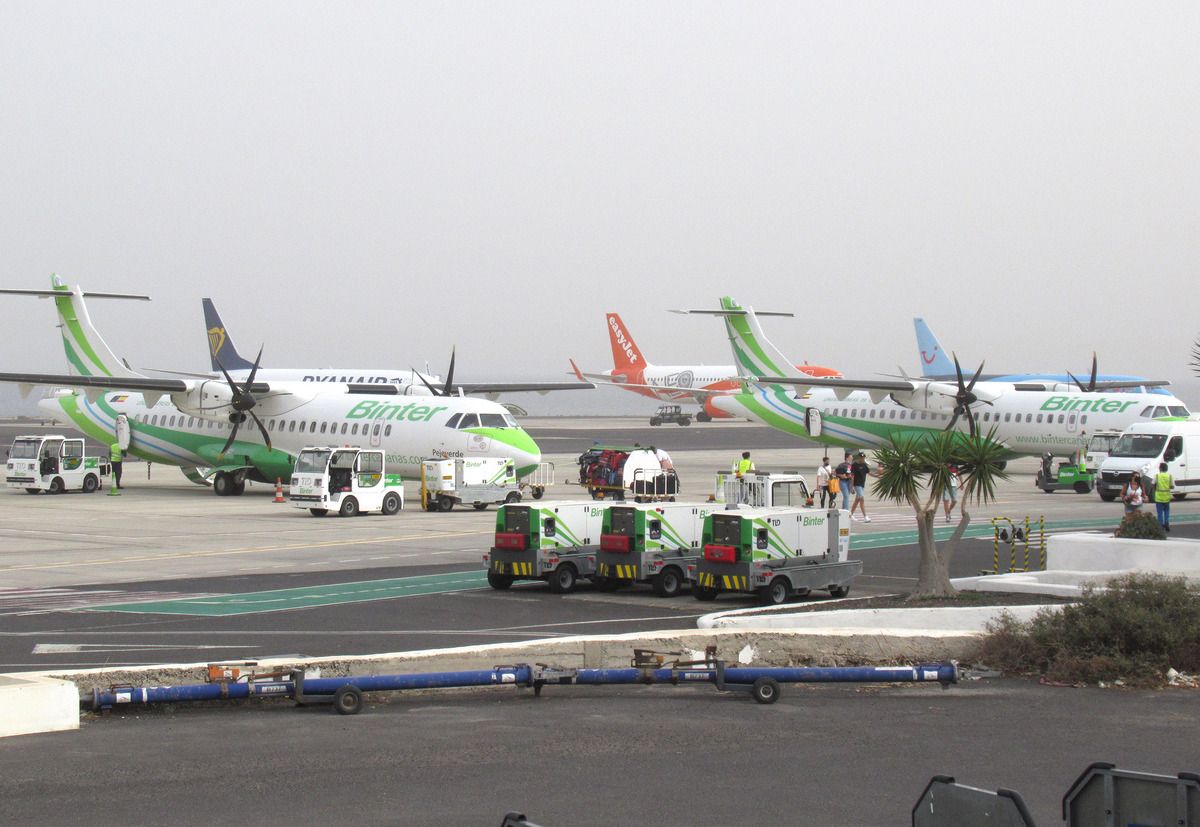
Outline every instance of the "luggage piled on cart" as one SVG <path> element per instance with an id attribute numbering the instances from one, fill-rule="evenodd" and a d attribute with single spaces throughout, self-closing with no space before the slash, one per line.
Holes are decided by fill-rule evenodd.
<path id="1" fill-rule="evenodd" d="M 622 502 L 628 494 L 638 502 L 657 500 L 673 500 L 679 489 L 679 480 L 674 470 L 663 470 L 658 459 L 653 452 L 638 446 L 630 447 L 596 445 L 579 456 L 579 484 L 588 490 L 593 499 L 611 498 Z"/>

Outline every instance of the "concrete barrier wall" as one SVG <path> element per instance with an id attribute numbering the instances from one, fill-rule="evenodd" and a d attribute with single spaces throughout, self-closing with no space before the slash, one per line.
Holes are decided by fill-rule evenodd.
<path id="1" fill-rule="evenodd" d="M 1200 541 L 1176 539 L 1160 541 L 1116 538 L 1109 535 L 1089 533 L 1068 534 L 1052 535 L 1048 538 L 1047 555 L 1047 570 L 1064 570 L 1078 572 L 1111 572 L 1115 570 L 1133 570 L 1200 578 Z"/>
<path id="2" fill-rule="evenodd" d="M 835 612 L 814 612 L 754 614 L 739 613 L 709 615 L 700 619 L 699 624 L 715 629 L 802 630 L 822 630 L 828 633 L 843 632 L 870 633 L 893 636 L 914 634 L 929 637 L 940 635 L 969 635 L 986 631 L 987 625 L 1006 611 L 1022 622 L 1030 619 L 1046 605 L 1019 605 L 1015 606 L 870 609 L 846 609 Z"/>
<path id="3" fill-rule="evenodd" d="M 76 685 L 68 680 L 60 680 L 39 676 L 13 675 L 0 675 L 0 737 L 37 733 L 79 729 L 79 697 Z"/>

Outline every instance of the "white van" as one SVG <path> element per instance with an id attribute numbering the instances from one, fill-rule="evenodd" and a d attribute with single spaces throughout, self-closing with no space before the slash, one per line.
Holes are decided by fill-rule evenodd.
<path id="1" fill-rule="evenodd" d="M 1166 462 L 1174 482 L 1175 498 L 1180 500 L 1189 493 L 1200 492 L 1200 421 L 1182 420 L 1139 422 L 1126 429 L 1100 466 L 1096 488 L 1102 500 L 1111 501 L 1118 497 L 1122 487 L 1135 469 L 1142 474 L 1149 494 L 1161 462 Z"/>

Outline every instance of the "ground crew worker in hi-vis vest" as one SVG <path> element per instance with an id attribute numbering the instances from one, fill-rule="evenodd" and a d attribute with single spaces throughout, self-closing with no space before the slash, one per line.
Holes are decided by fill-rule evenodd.
<path id="1" fill-rule="evenodd" d="M 110 462 L 112 467 L 113 481 L 116 488 L 121 489 L 122 467 L 123 453 L 119 443 L 113 442 L 110 447 Z"/>
<path id="2" fill-rule="evenodd" d="M 1159 472 L 1155 478 L 1155 491 L 1154 495 L 1158 520 L 1166 532 L 1170 532 L 1170 504 L 1172 497 L 1173 480 L 1168 470 L 1167 462 L 1159 462 Z"/>
<path id="3" fill-rule="evenodd" d="M 754 464 L 750 457 L 750 452 L 746 451 L 742 453 L 741 459 L 734 463 L 734 471 L 736 479 L 739 481 L 738 492 L 738 503 L 746 502 L 745 491 L 745 484 L 744 477 L 755 470 Z"/>

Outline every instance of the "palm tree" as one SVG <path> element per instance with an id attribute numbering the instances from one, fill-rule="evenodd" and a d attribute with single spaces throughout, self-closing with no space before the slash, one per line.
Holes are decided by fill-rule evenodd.
<path id="1" fill-rule="evenodd" d="M 920 557 L 918 583 L 910 598 L 951 596 L 956 593 L 949 579 L 950 561 L 971 520 L 967 503 L 986 504 L 996 500 L 996 482 L 1007 478 L 1002 465 L 1008 451 L 993 440 L 994 429 L 987 434 L 971 436 L 953 431 L 943 431 L 932 437 L 900 437 L 876 451 L 874 457 L 883 467 L 873 486 L 875 495 L 890 501 L 909 504 L 916 514 Z M 952 465 L 957 466 L 962 484 L 959 521 L 950 538 L 938 545 L 934 536 L 934 523 L 944 490 L 949 484 Z"/>

